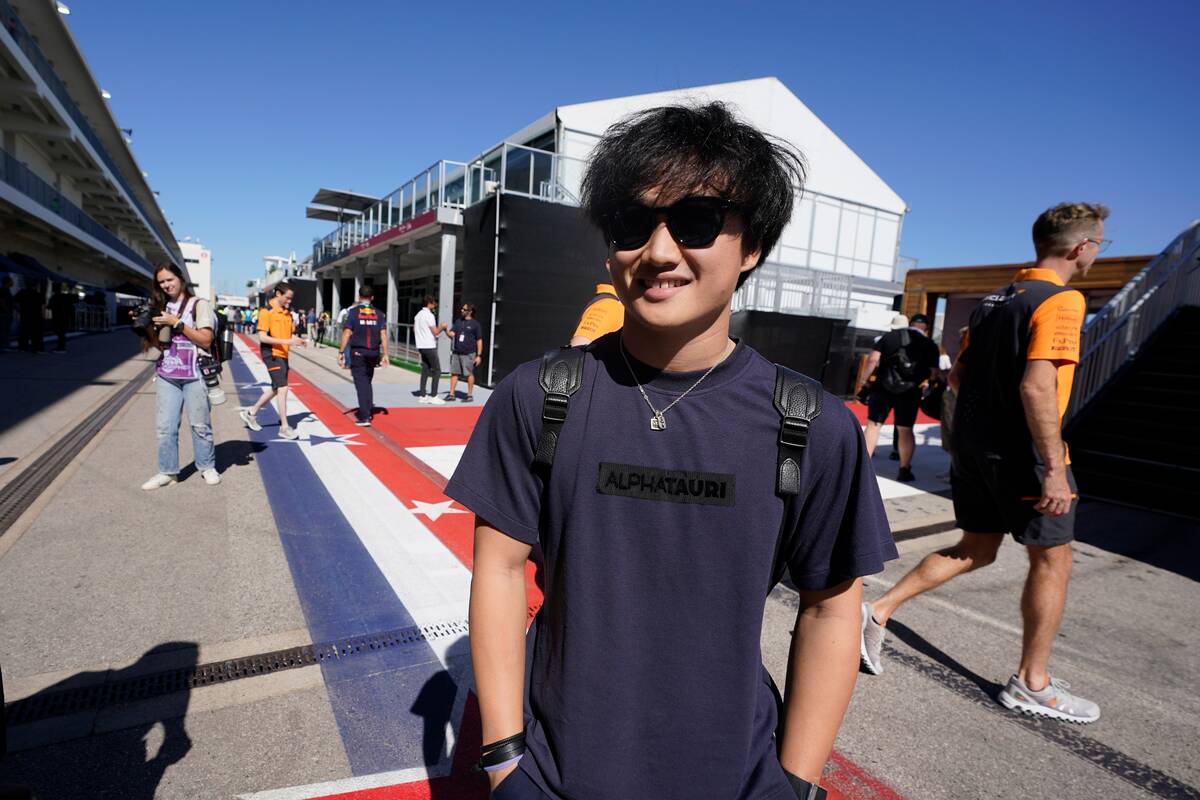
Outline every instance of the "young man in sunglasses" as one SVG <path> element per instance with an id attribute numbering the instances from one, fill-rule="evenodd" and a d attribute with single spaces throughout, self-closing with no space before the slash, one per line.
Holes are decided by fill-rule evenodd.
<path id="1" fill-rule="evenodd" d="M 537 361 L 520 367 L 495 388 L 445 493 L 477 514 L 471 604 L 471 647 L 485 743 L 481 759 L 497 798 L 739 798 L 824 797 L 817 785 L 856 681 L 861 576 L 878 572 L 895 551 L 858 424 L 843 404 L 827 394 L 800 460 L 797 493 L 787 504 L 775 491 L 780 418 L 773 401 L 777 368 L 746 345 L 729 338 L 732 293 L 778 241 L 804 173 L 800 157 L 715 104 L 649 109 L 613 126 L 596 147 L 583 184 L 584 209 L 606 236 L 612 285 L 626 308 L 625 326 L 582 350 L 582 374 L 548 470 L 536 463 L 545 399 Z M 787 534 L 786 563 L 799 594 L 781 739 L 776 742 L 777 701 L 759 652 L 762 622 L 778 541 Z M 527 672 L 525 567 L 534 544 L 540 544 L 545 600 L 532 633 Z"/>

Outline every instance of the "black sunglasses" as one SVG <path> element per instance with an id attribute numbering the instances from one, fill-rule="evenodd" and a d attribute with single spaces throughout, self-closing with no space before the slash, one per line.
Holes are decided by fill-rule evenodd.
<path id="1" fill-rule="evenodd" d="M 661 218 L 665 216 L 667 228 L 674 240 L 682 246 L 692 248 L 709 246 L 723 230 L 726 214 L 730 209 L 739 208 L 738 204 L 720 197 L 697 196 L 685 198 L 667 207 L 651 207 L 640 204 L 629 204 L 605 216 L 607 238 L 617 250 L 630 250 L 642 247 L 650 239 Z"/>

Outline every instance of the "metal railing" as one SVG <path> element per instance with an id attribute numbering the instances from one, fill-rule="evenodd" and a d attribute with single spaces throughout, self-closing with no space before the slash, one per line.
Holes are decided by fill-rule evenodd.
<path id="1" fill-rule="evenodd" d="M 558 203 L 578 205 L 579 187 L 586 161 L 506 142 L 472 162 L 439 161 L 353 218 L 342 223 L 332 232 L 313 243 L 313 268 L 318 268 L 342 257 L 355 246 L 436 208 L 464 209 L 481 202 L 497 191 Z"/>
<path id="2" fill-rule="evenodd" d="M 734 296 L 732 308 L 734 312 L 750 310 L 839 318 L 849 318 L 852 281 L 852 276 L 810 268 L 769 262 L 765 262 L 753 272 Z"/>
<path id="3" fill-rule="evenodd" d="M 24 26 L 19 17 L 7 0 L 0 0 L 0 21 L 63 107 L 115 178 L 124 189 L 129 199 L 142 215 L 144 221 L 159 237 L 165 248 L 172 237 L 166 235 L 151 222 L 151 218 L 122 174 L 81 110 L 77 106 L 50 63 L 41 51 L 34 38 Z"/>
<path id="4" fill-rule="evenodd" d="M 111 329 L 111 318 L 105 307 L 89 304 L 77 304 L 75 308 L 75 316 L 73 330 L 94 332 L 107 331 Z"/>
<path id="5" fill-rule="evenodd" d="M 1132 279 L 1084 326 L 1081 339 L 1081 358 L 1077 369 L 1071 404 L 1066 415 L 1068 420 L 1089 404 L 1128 361 L 1133 358 L 1174 311 L 1185 305 L 1200 305 L 1200 220 L 1196 220 Z"/>
<path id="6" fill-rule="evenodd" d="M 105 227 L 88 215 L 60 192 L 5 150 L 0 150 L 0 178 L 7 184 L 57 215 L 61 218 L 120 253 L 149 272 L 153 272 L 152 264 Z"/>

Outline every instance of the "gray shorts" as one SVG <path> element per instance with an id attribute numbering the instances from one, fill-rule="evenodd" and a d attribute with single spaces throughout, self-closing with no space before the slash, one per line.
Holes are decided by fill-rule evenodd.
<path id="1" fill-rule="evenodd" d="M 452 353 L 450 363 L 450 374 L 457 375 L 464 378 L 473 376 L 475 353 L 462 354 L 456 353 Z"/>

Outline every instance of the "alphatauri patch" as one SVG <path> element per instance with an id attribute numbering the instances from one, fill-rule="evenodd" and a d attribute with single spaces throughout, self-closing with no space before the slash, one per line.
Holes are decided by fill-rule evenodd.
<path id="1" fill-rule="evenodd" d="M 647 500 L 723 506 L 735 506 L 736 477 L 729 474 L 668 470 L 642 466 L 601 462 L 596 490 L 602 494 L 630 497 Z"/>

